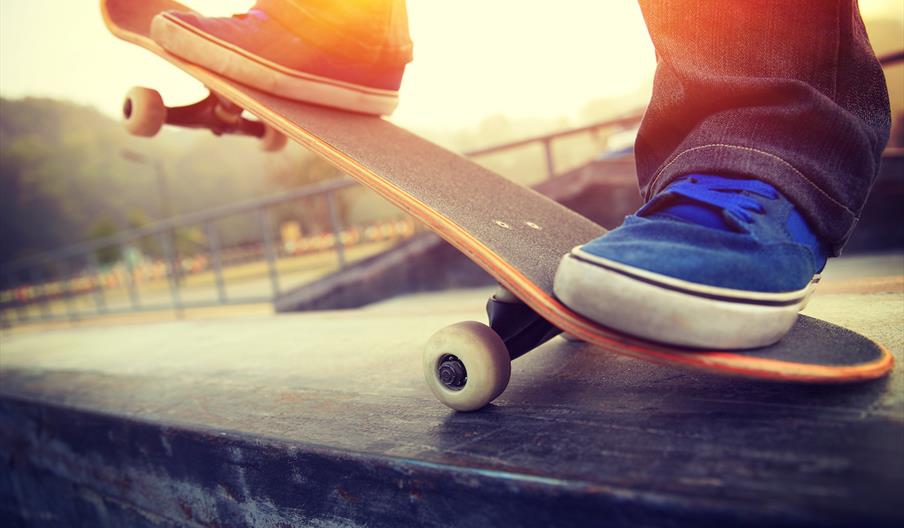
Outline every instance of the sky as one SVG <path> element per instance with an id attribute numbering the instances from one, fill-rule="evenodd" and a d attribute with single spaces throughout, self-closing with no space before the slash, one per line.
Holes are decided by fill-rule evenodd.
<path id="1" fill-rule="evenodd" d="M 622 0 L 408 0 L 410 27 L 415 46 L 415 60 L 407 69 L 401 92 L 401 103 L 392 119 L 405 126 L 421 128 L 457 128 L 475 125 L 488 116 L 502 114 L 512 118 L 574 118 L 588 101 L 647 90 L 654 70 L 654 54 L 636 1 Z M 109 34 L 100 17 L 97 0 L 0 0 L 0 95 L 5 97 L 44 96 L 67 99 L 94 106 L 112 116 L 118 116 L 123 95 L 134 84 L 159 89 L 168 105 L 191 103 L 204 95 L 204 88 L 166 62 Z M 197 0 L 184 2 L 207 15 L 225 15 L 246 10 L 253 2 L 246 0 Z M 860 0 L 865 17 L 876 11 L 900 10 L 901 0 Z"/>
<path id="2" fill-rule="evenodd" d="M 392 120 L 410 126 L 453 127 L 472 125 L 489 115 L 504 114 L 513 117 L 568 117 L 591 99 L 633 91 L 647 83 L 654 66 L 654 53 L 635 2 L 603 2 L 583 0 L 530 1 L 518 0 L 409 0 L 410 29 L 415 45 L 415 60 L 407 69 L 401 93 L 401 103 Z M 104 27 L 96 0 L 0 0 L 0 95 L 7 97 L 50 96 L 92 105 L 111 115 L 118 115 L 123 95 L 132 85 L 145 85 L 159 90 L 168 104 L 188 103 L 205 93 L 193 80 L 152 54 L 114 38 Z M 244 11 L 252 2 L 245 0 L 199 0 L 183 2 L 206 14 L 223 15 Z"/>

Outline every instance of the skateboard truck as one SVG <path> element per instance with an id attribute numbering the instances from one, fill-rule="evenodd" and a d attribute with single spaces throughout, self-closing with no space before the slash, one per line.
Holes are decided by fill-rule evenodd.
<path id="1" fill-rule="evenodd" d="M 243 109 L 213 92 L 201 101 L 187 106 L 167 107 L 156 90 L 142 87 L 134 87 L 127 93 L 123 106 L 124 126 L 130 134 L 143 137 L 154 137 L 165 124 L 189 128 L 207 129 L 219 136 L 225 134 L 243 135 L 260 138 L 262 151 L 278 151 L 286 145 L 286 138 L 282 133 L 259 121 L 248 119 L 242 116 Z"/>
<path id="2" fill-rule="evenodd" d="M 440 330 L 433 335 L 426 345 L 423 360 L 425 378 L 429 387 L 439 400 L 456 410 L 469 411 L 481 408 L 500 395 L 507 386 L 511 371 L 511 361 L 525 354 L 560 333 L 559 329 L 544 319 L 504 288 L 500 287 L 490 298 L 487 303 L 489 326 L 473 321 L 457 323 Z"/>

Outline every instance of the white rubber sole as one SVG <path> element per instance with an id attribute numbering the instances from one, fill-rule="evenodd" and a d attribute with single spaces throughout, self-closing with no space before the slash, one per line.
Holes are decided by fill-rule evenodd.
<path id="1" fill-rule="evenodd" d="M 818 280 L 818 276 L 805 288 L 799 291 L 775 293 L 753 292 L 702 285 L 654 273 L 585 253 L 577 248 L 562 258 L 555 278 L 554 292 L 563 303 L 577 312 L 607 327 L 632 335 L 667 344 L 697 348 L 718 349 L 745 349 L 770 345 L 782 338 L 795 323 L 798 313 L 806 304 Z"/>
<path id="2" fill-rule="evenodd" d="M 183 59 L 200 65 L 223 76 L 272 94 L 291 99 L 357 112 L 376 115 L 387 115 L 392 113 L 398 104 L 398 92 L 391 90 L 383 90 L 349 83 L 290 69 L 257 56 L 227 42 L 199 31 L 195 28 L 163 13 L 152 19 L 151 37 L 165 49 Z"/>

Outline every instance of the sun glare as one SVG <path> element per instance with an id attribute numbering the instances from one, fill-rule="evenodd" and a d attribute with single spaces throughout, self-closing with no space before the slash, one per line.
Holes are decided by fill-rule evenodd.
<path id="1" fill-rule="evenodd" d="M 654 68 L 654 53 L 636 2 L 592 2 L 584 0 L 561 0 L 555 3 L 514 0 L 458 0 L 454 2 L 408 1 L 410 27 L 414 43 L 414 62 L 408 66 L 402 88 L 401 103 L 392 119 L 404 125 L 420 128 L 449 129 L 473 126 L 489 117 L 581 120 L 581 111 L 591 101 L 612 100 L 614 106 L 645 100 Z M 203 87 L 151 54 L 115 39 L 105 30 L 95 1 L 63 2 L 56 0 L 0 1 L 0 92 L 4 97 L 47 96 L 93 105 L 112 116 L 118 112 L 122 94 L 132 85 L 146 85 L 159 89 L 170 104 L 188 103 L 204 95 Z M 188 5 L 208 15 L 226 15 L 247 10 L 254 3 L 249 0 L 185 0 Z M 864 15 L 895 16 L 895 0 L 866 0 L 862 2 Z"/>

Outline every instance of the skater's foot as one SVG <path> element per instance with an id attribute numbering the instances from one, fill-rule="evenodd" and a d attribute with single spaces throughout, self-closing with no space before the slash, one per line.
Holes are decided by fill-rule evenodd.
<path id="1" fill-rule="evenodd" d="M 678 179 L 616 229 L 577 248 L 563 258 L 555 279 L 555 293 L 564 304 L 605 326 L 651 340 L 691 347 L 735 349 L 764 346 L 779 340 L 792 326 L 812 291 L 828 254 L 795 207 L 771 185 L 753 179 L 734 179 L 708 175 L 691 175 Z"/>
<path id="2" fill-rule="evenodd" d="M 229 78 L 279 96 L 362 113 L 382 115 L 391 114 L 398 102 L 398 92 L 405 65 L 370 64 L 334 55 L 310 45 L 261 10 L 254 9 L 247 13 L 227 18 L 204 17 L 191 13 L 171 11 L 162 13 L 153 19 L 151 33 L 154 40 L 169 52 Z"/>

